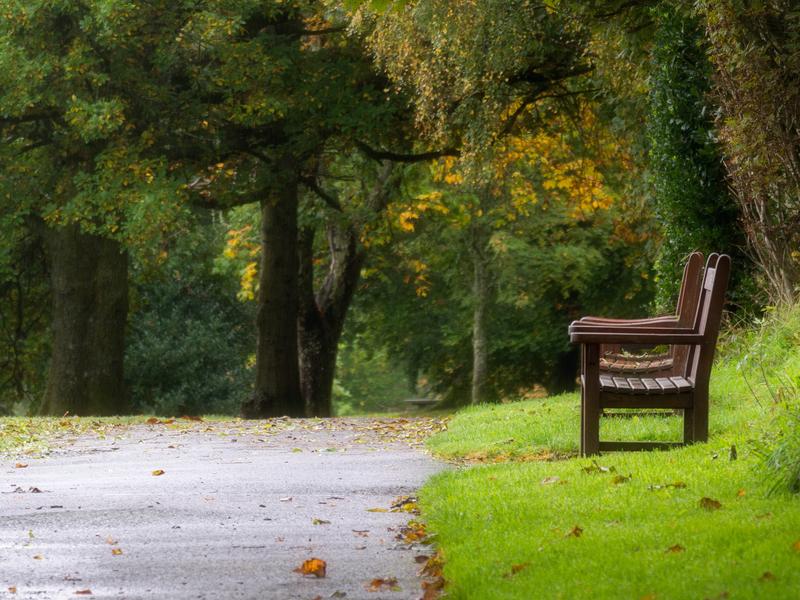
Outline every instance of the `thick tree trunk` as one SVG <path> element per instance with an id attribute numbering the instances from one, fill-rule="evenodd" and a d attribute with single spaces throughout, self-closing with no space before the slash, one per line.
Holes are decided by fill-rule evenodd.
<path id="1" fill-rule="evenodd" d="M 280 190 L 262 202 L 261 243 L 261 261 L 259 277 L 257 324 L 256 382 L 254 394 L 242 407 L 242 415 L 249 418 L 260 418 L 286 415 L 295 417 L 304 416 L 304 403 L 300 392 L 297 343 L 298 289 L 297 281 L 298 271 L 298 181 L 294 178 L 287 178 Z"/>
<path id="2" fill-rule="evenodd" d="M 331 222 L 326 228 L 330 263 L 323 285 L 315 295 L 314 288 L 313 261 L 313 230 L 305 230 L 301 236 L 300 249 L 300 287 L 301 307 L 298 320 L 299 359 L 301 387 L 308 416 L 326 417 L 332 415 L 332 392 L 338 348 L 347 313 L 360 277 L 360 273 L 365 257 L 364 251 L 359 246 L 356 234 L 352 227 Z"/>
<path id="3" fill-rule="evenodd" d="M 128 305 L 128 269 L 127 256 L 118 242 L 81 232 L 77 224 L 65 227 L 45 229 L 45 236 L 51 272 L 53 317 L 52 322 L 52 352 L 44 400 L 41 409 L 42 414 L 105 415 L 123 413 L 126 408 L 123 365 L 125 333 Z"/>
<path id="4" fill-rule="evenodd" d="M 487 401 L 488 349 L 487 315 L 490 298 L 490 287 L 488 257 L 486 255 L 487 234 L 475 228 L 472 233 L 471 248 L 473 267 L 473 334 L 472 338 L 473 358 L 471 397 L 471 404 L 479 404 Z"/>

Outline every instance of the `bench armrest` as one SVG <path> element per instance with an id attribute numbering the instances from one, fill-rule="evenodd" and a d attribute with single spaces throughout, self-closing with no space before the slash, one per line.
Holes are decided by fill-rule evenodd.
<path id="1" fill-rule="evenodd" d="M 580 323 L 595 324 L 626 325 L 624 326 L 654 325 L 666 327 L 677 326 L 679 322 L 678 318 L 673 315 L 667 315 L 658 317 L 635 319 L 621 319 L 587 316 L 580 319 Z"/>
<path id="2" fill-rule="evenodd" d="M 702 343 L 705 337 L 690 328 L 677 327 L 639 326 L 600 324 L 592 324 L 581 321 L 574 321 L 569 328 L 570 339 L 572 343 L 592 343 L 601 344 L 605 343 L 628 344 L 649 344 L 658 345 L 665 344 L 692 345 Z"/>

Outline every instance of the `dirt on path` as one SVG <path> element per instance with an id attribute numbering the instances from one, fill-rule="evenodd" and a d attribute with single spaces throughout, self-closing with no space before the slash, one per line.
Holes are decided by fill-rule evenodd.
<path id="1" fill-rule="evenodd" d="M 49 455 L 41 458 L 2 457 L 0 466 L 0 598 L 57 599 L 61 598 L 190 599 L 415 599 L 421 597 L 420 562 L 432 552 L 428 546 L 408 542 L 403 529 L 415 515 L 392 508 L 400 497 L 412 495 L 428 477 L 444 467 L 421 450 L 422 439 L 442 426 L 436 419 L 346 419 L 196 422 L 180 420 L 111 428 L 56 443 Z M 326 577 L 299 574 L 294 570 L 313 557 L 326 561 Z"/>

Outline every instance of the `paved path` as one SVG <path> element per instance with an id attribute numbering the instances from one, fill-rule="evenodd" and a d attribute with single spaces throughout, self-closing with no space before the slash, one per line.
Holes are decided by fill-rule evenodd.
<path id="1" fill-rule="evenodd" d="M 368 509 L 388 509 L 397 497 L 414 493 L 427 477 L 443 467 L 418 448 L 421 435 L 437 424 L 429 420 L 398 420 L 334 419 L 329 421 L 297 420 L 162 423 L 115 428 L 104 435 L 84 435 L 68 444 L 62 441 L 49 456 L 38 459 L 0 457 L 0 598 L 50 598 L 201 599 L 408 599 L 421 597 L 418 556 L 431 553 L 427 546 L 402 544 L 395 536 L 413 516 L 403 512 L 377 512 Z M 317 578 L 292 572 L 312 556 L 327 561 L 327 577 Z M 377 592 L 367 591 L 371 579 L 397 578 L 395 592 L 384 586 Z M 29 466 L 15 469 L 20 459 Z"/>

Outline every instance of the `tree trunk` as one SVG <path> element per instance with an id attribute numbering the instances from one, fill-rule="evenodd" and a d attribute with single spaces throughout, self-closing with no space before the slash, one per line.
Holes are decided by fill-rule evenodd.
<path id="1" fill-rule="evenodd" d="M 472 230 L 471 250 L 473 265 L 473 335 L 472 339 L 473 357 L 471 404 L 479 404 L 487 401 L 488 351 L 487 315 L 490 295 L 489 267 L 486 253 L 487 235 L 476 227 Z"/>
<path id="2" fill-rule="evenodd" d="M 42 414 L 104 415 L 117 414 L 125 411 L 126 403 L 123 368 L 125 333 L 128 305 L 128 268 L 127 257 L 120 244 L 114 241 L 81 232 L 78 224 L 65 227 L 45 229 L 45 236 L 51 272 L 53 318 L 52 323 L 52 352 L 44 400 L 41 409 Z"/>
<path id="3" fill-rule="evenodd" d="M 288 415 L 294 417 L 304 416 L 304 403 L 300 392 L 297 344 L 298 288 L 298 227 L 297 223 L 298 201 L 298 183 L 296 178 L 287 178 L 280 190 L 262 202 L 261 243 L 262 247 L 259 281 L 257 320 L 256 382 L 254 394 L 242 407 L 242 415 L 249 418 L 259 418 Z"/>
<path id="4" fill-rule="evenodd" d="M 316 294 L 314 293 L 313 254 L 314 231 L 310 229 L 303 232 L 300 244 L 300 289 L 301 307 L 298 320 L 298 334 L 301 389 L 305 400 L 307 416 L 327 417 L 332 415 L 332 392 L 338 348 L 347 313 L 360 277 L 360 272 L 366 255 L 359 246 L 356 234 L 353 227 L 337 223 L 329 223 L 326 228 L 330 261 L 328 271 L 322 286 Z"/>

